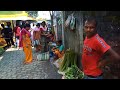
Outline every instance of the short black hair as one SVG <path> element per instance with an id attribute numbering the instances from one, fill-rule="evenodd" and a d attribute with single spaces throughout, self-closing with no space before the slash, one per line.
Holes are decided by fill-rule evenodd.
<path id="1" fill-rule="evenodd" d="M 7 22 L 7 26 L 10 27 L 11 26 L 11 22 Z"/>
<path id="2" fill-rule="evenodd" d="M 19 26 L 19 23 L 16 23 L 16 26 Z"/>
<path id="3" fill-rule="evenodd" d="M 88 17 L 85 21 L 91 22 L 94 21 L 96 26 L 97 26 L 97 22 L 95 17 Z"/>
<path id="4" fill-rule="evenodd" d="M 30 24 L 25 24 L 25 28 L 28 27 L 30 27 Z"/>
<path id="5" fill-rule="evenodd" d="M 41 23 L 46 25 L 46 22 L 44 21 Z"/>
<path id="6" fill-rule="evenodd" d="M 4 24 L 1 24 L 2 28 L 6 27 L 4 25 Z"/>
<path id="7" fill-rule="evenodd" d="M 40 23 L 37 23 L 36 26 L 40 26 Z"/>
<path id="8" fill-rule="evenodd" d="M 60 40 L 56 41 L 60 44 L 62 44 L 62 40 Z"/>

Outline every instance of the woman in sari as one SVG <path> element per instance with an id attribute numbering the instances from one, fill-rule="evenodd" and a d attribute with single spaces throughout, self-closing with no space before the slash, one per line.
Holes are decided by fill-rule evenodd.
<path id="1" fill-rule="evenodd" d="M 36 52 L 41 51 L 41 46 L 40 41 L 41 37 L 40 24 L 38 23 L 35 28 L 33 32 L 34 45 L 36 48 Z"/>
<path id="2" fill-rule="evenodd" d="M 48 50 L 47 45 L 48 47 L 47 42 L 47 35 L 46 37 L 47 33 L 46 35 L 47 31 L 47 26 L 45 21 L 44 20 L 41 24 L 40 28 L 41 32 L 41 40 L 42 48 L 42 52 L 47 52 Z"/>
<path id="3" fill-rule="evenodd" d="M 28 64 L 32 62 L 33 58 L 32 53 L 31 41 L 30 36 L 31 36 L 29 31 L 30 27 L 30 24 L 26 24 L 25 26 L 26 27 L 22 29 L 21 34 L 21 45 L 23 48 L 24 53 L 25 55 L 24 64 Z"/>

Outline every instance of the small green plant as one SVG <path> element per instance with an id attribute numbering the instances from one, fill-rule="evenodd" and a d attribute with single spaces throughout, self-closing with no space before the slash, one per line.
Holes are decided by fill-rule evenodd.
<path id="1" fill-rule="evenodd" d="M 2 55 L 3 54 L 5 50 L 4 49 L 0 47 L 0 55 Z"/>

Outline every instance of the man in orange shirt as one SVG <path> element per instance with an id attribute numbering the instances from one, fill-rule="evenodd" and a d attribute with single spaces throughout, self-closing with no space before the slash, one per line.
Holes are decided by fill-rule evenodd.
<path id="1" fill-rule="evenodd" d="M 120 61 L 120 57 L 106 42 L 97 34 L 97 30 L 96 29 L 97 23 L 95 19 L 94 18 L 90 18 L 85 21 L 84 30 L 86 34 L 86 39 L 85 37 L 84 44 L 82 58 L 82 63 L 83 71 L 85 75 L 85 79 L 103 79 L 102 74 L 103 76 L 103 73 L 101 69 L 101 67 L 103 67 L 108 64 L 114 62 Z M 107 56 L 113 57 L 108 60 L 104 60 L 100 61 L 101 58 L 104 57 Z"/>

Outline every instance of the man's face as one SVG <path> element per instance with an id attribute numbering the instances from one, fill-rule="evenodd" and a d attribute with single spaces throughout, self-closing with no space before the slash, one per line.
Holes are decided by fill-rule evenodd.
<path id="1" fill-rule="evenodd" d="M 89 21 L 91 22 L 86 21 L 84 26 L 84 30 L 86 34 L 87 37 L 92 37 L 96 32 L 96 25 L 95 21 Z"/>

